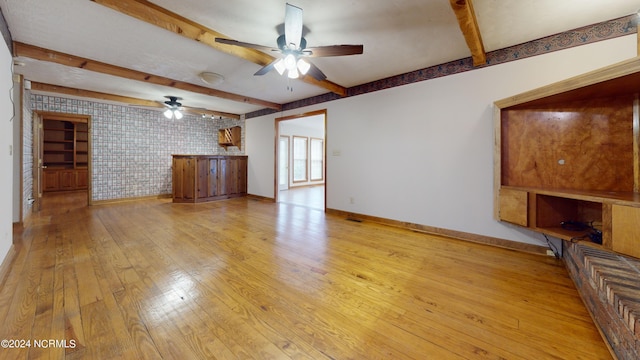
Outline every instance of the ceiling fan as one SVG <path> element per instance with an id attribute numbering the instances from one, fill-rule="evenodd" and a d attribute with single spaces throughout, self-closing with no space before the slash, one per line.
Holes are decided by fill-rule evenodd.
<path id="1" fill-rule="evenodd" d="M 163 113 L 167 119 L 175 119 L 179 120 L 183 118 L 185 113 L 201 116 L 203 118 L 219 119 L 228 118 L 238 119 L 241 117 L 235 114 L 220 112 L 199 107 L 198 108 L 192 107 L 186 107 L 178 100 L 183 100 L 183 98 L 171 95 L 163 96 L 169 100 L 163 101 L 154 101 L 157 103 L 167 109 Z M 130 104 L 128 105 L 134 107 L 147 108 L 149 107 L 158 109 L 158 106 L 143 104 L 145 105 L 137 104 Z"/>
<path id="2" fill-rule="evenodd" d="M 285 12 L 284 33 L 277 38 L 277 48 L 253 44 L 229 39 L 219 38 L 214 39 L 216 42 L 225 44 L 251 48 L 267 52 L 277 52 L 279 57 L 256 72 L 254 75 L 263 75 L 275 68 L 282 76 L 286 71 L 289 78 L 298 78 L 300 74 L 304 75 L 308 74 L 317 80 L 322 81 L 328 77 L 317 67 L 305 59 L 312 57 L 322 57 L 352 55 L 363 53 L 363 45 L 337 45 L 314 47 L 307 47 L 306 39 L 302 36 L 303 28 L 302 15 L 303 9 L 287 3 Z"/>
<path id="3" fill-rule="evenodd" d="M 178 100 L 182 100 L 182 98 L 173 96 L 166 96 L 164 97 L 170 99 L 163 102 L 164 106 L 168 109 L 163 113 L 166 118 L 170 119 L 174 117 L 179 120 L 183 117 L 182 110 L 184 110 L 182 107 L 182 103 L 178 102 Z"/>

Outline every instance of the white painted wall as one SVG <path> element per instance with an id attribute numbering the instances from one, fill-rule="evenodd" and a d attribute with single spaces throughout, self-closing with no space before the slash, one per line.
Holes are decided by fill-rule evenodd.
<path id="1" fill-rule="evenodd" d="M 535 88 L 636 56 L 636 38 L 634 34 L 618 38 L 436 79 L 247 120 L 247 154 L 249 158 L 248 193 L 272 198 L 274 186 L 274 118 L 327 108 L 327 207 L 357 213 L 534 244 L 543 245 L 542 235 L 493 220 L 493 102 Z M 349 204 L 349 197 L 354 197 L 355 204 Z"/>
<path id="2" fill-rule="evenodd" d="M 11 68 L 12 62 L 12 55 L 3 41 L 0 47 L 0 153 L 0 169 L 5 170 L 0 172 L 0 209 L 0 262 L 4 260 L 12 244 L 13 230 L 13 172 L 8 170 L 13 168 L 13 158 L 12 154 L 13 144 L 13 122 L 20 119 L 13 119 L 13 106 L 10 93 L 13 83 Z"/>

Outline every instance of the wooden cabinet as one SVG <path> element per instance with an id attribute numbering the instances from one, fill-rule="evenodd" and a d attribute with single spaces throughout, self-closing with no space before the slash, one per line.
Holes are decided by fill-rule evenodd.
<path id="1" fill-rule="evenodd" d="M 612 212 L 611 235 L 614 240 L 612 243 L 612 249 L 615 251 L 626 254 L 630 254 L 639 257 L 640 251 L 640 230 L 638 229 L 640 225 L 640 208 L 636 207 L 617 205 L 612 205 Z"/>
<path id="2" fill-rule="evenodd" d="M 88 189 L 88 123 L 80 122 L 45 119 L 43 123 L 43 164 L 46 168 L 43 172 L 43 191 L 59 191 Z"/>
<path id="3" fill-rule="evenodd" d="M 528 218 L 527 214 L 528 202 L 528 193 L 520 190 L 507 189 L 503 189 L 500 193 L 499 205 L 500 207 L 500 216 L 501 220 L 524 226 L 528 226 Z"/>
<path id="4" fill-rule="evenodd" d="M 173 155 L 173 202 L 200 202 L 217 200 L 243 196 L 247 195 L 247 156 L 200 155 Z"/>
<path id="5" fill-rule="evenodd" d="M 495 102 L 495 217 L 502 221 L 506 221 L 566 240 L 592 241 L 624 254 L 640 257 L 640 119 L 640 58 L 635 58 L 624 62 Z"/>

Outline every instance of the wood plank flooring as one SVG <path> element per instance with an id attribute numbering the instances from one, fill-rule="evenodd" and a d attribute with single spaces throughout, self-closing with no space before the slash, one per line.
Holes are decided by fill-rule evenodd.
<path id="1" fill-rule="evenodd" d="M 324 210 L 325 195 L 324 195 L 325 185 L 314 185 L 316 186 L 292 187 L 286 190 L 280 190 L 278 197 L 279 202 L 287 204 L 303 206 L 313 209 Z"/>
<path id="2" fill-rule="evenodd" d="M 31 340 L 31 347 L 0 349 L 0 359 L 478 359 L 607 359 L 611 358 L 562 263 L 553 258 L 531 255 L 374 224 L 353 222 L 306 207 L 265 202 L 244 198 L 201 204 L 173 204 L 168 200 L 151 200 L 87 207 L 82 195 L 73 197 L 46 196 L 42 213 L 35 215 L 20 236 L 23 242 L 0 292 L 0 339 Z M 34 346 L 34 342 L 46 339 L 59 341 L 48 348 Z"/>

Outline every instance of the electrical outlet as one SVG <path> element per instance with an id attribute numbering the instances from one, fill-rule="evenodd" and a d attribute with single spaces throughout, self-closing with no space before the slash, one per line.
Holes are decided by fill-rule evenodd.
<path id="1" fill-rule="evenodd" d="M 349 203 L 351 204 L 355 204 L 355 200 L 354 197 L 350 197 L 349 199 Z"/>

